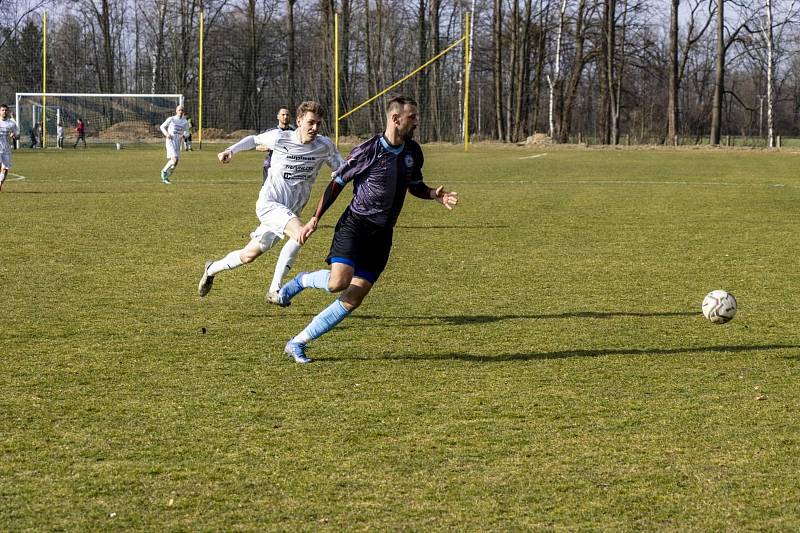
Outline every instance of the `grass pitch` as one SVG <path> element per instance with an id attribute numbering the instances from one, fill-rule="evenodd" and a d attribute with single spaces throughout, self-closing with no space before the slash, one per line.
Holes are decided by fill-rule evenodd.
<path id="1" fill-rule="evenodd" d="M 161 185 L 162 147 L 15 154 L 12 180 L 0 196 L 0 306 L 0 530 L 364 530 L 502 530 L 541 529 L 658 530 L 792 530 L 800 527 L 800 379 L 800 319 L 797 314 L 800 183 L 796 152 L 689 150 L 587 150 L 475 147 L 466 155 L 457 147 L 426 147 L 425 182 L 458 190 L 462 202 L 453 213 L 409 196 L 399 223 L 389 267 L 363 306 L 331 333 L 309 346 L 314 365 L 298 366 L 282 355 L 283 344 L 333 299 L 325 293 L 304 292 L 287 310 L 268 306 L 262 301 L 278 249 L 250 265 L 218 276 L 210 296 L 198 299 L 195 288 L 204 262 L 245 244 L 254 226 L 262 153 L 241 154 L 226 168 L 215 161 L 216 146 L 184 155 L 171 187 Z M 300 255 L 295 271 L 322 268 L 336 219 L 350 197 L 345 191 Z M 735 293 L 740 309 L 734 322 L 714 327 L 699 314 L 702 297 L 716 287 Z M 324 178 L 311 197 L 316 204 Z"/>

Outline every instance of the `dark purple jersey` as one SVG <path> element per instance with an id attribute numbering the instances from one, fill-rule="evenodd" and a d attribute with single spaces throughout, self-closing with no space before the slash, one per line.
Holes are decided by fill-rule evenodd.
<path id="1" fill-rule="evenodd" d="M 423 179 L 421 171 L 424 161 L 422 151 L 418 143 L 410 139 L 400 146 L 391 146 L 381 133 L 354 148 L 347 158 L 336 179 L 342 186 L 352 180 L 354 188 L 353 198 L 350 204 L 350 210 L 380 226 L 394 226 L 402 209 L 406 193 L 410 186 L 420 185 Z"/>

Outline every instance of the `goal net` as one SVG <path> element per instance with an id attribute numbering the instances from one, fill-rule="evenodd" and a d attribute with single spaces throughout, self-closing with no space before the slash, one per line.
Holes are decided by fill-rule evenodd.
<path id="1" fill-rule="evenodd" d="M 174 114 L 176 105 L 183 104 L 183 94 L 92 94 L 70 93 L 16 93 L 15 113 L 24 145 L 36 138 L 40 147 L 43 127 L 47 146 L 56 146 L 57 127 L 60 123 L 64 128 L 65 144 L 76 142 L 76 120 L 81 119 L 84 124 L 86 142 L 94 144 L 121 144 L 159 141 L 163 138 L 158 126 L 169 116 Z"/>

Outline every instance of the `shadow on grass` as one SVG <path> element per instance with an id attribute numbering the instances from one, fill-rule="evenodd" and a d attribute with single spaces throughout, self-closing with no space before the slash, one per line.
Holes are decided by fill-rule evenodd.
<path id="1" fill-rule="evenodd" d="M 512 361 L 525 361 L 559 359 L 578 357 L 595 357 L 620 355 L 641 356 L 667 356 L 671 355 L 700 353 L 751 352 L 790 349 L 800 349 L 800 344 L 769 344 L 767 345 L 732 345 L 665 348 L 632 348 L 585 350 L 569 350 L 549 352 L 539 352 L 487 355 L 458 353 L 432 354 L 395 354 L 372 357 L 363 356 L 341 357 L 325 357 L 319 361 L 370 360 L 423 360 L 428 361 L 451 360 L 492 363 Z"/>
<path id="2" fill-rule="evenodd" d="M 436 322 L 451 325 L 461 325 L 486 324 L 510 320 L 518 320 L 522 319 L 535 320 L 582 318 L 604 319 L 622 317 L 667 317 L 700 316 L 699 312 L 692 311 L 668 312 L 607 312 L 576 311 L 572 312 L 545 314 L 520 314 L 488 315 L 414 316 L 363 315 L 355 314 L 348 319 L 353 320 L 378 320 L 403 321 L 413 321 L 413 326 L 424 324 L 430 325 Z"/>

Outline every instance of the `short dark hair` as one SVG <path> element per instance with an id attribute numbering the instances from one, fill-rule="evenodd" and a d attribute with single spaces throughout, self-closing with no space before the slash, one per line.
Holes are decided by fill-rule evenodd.
<path id="1" fill-rule="evenodd" d="M 304 101 L 298 106 L 297 111 L 297 119 L 301 119 L 307 112 L 311 112 L 323 117 L 323 110 L 322 105 L 315 101 Z"/>
<path id="2" fill-rule="evenodd" d="M 280 106 L 278 110 L 279 112 L 283 110 L 290 111 L 289 107 L 287 106 Z"/>
<path id="3" fill-rule="evenodd" d="M 2 103 L 1 105 L 0 103 L 0 108 L 8 108 L 8 105 L 6 103 Z"/>
<path id="4" fill-rule="evenodd" d="M 409 105 L 418 106 L 417 102 L 412 98 L 401 95 L 395 95 L 390 98 L 387 103 L 385 109 L 387 116 L 394 112 L 401 112 L 405 105 Z"/>

